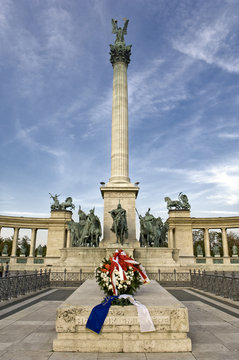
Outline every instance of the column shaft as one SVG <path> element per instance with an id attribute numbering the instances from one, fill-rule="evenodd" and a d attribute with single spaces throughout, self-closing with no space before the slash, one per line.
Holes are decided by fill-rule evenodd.
<path id="1" fill-rule="evenodd" d="M 37 233 L 37 229 L 32 229 L 31 240 L 30 247 L 30 251 L 29 255 L 30 257 L 34 257 L 35 255 L 36 238 Z"/>
<path id="2" fill-rule="evenodd" d="M 18 241 L 19 228 L 14 228 L 14 233 L 12 247 L 12 251 L 11 256 L 16 256 L 17 245 Z"/>
<path id="3" fill-rule="evenodd" d="M 227 237 L 226 228 L 223 228 L 221 229 L 222 233 L 222 239 L 223 251 L 223 255 L 224 257 L 228 257 L 229 256 L 228 249 L 228 244 Z"/>
<path id="4" fill-rule="evenodd" d="M 206 257 L 210 257 L 211 256 L 210 253 L 210 248 L 209 235 L 209 231 L 206 227 L 204 230 L 204 241 L 205 255 Z"/>
<path id="5" fill-rule="evenodd" d="M 168 248 L 173 248 L 173 228 L 169 228 L 168 233 Z"/>
<path id="6" fill-rule="evenodd" d="M 128 151 L 128 100 L 127 77 L 127 64 L 123 62 L 117 62 L 114 64 L 113 87 L 112 112 L 112 136 L 111 159 L 111 175 L 110 182 L 130 182 L 129 178 Z"/>
<path id="7" fill-rule="evenodd" d="M 66 248 L 67 248 L 71 247 L 71 232 L 68 228 L 67 233 L 67 239 Z"/>

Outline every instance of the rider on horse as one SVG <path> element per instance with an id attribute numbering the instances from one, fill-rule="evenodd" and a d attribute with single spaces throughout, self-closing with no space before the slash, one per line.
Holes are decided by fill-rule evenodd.
<path id="1" fill-rule="evenodd" d="M 123 244 L 123 240 L 124 236 L 126 239 L 128 236 L 128 231 L 126 215 L 126 210 L 122 208 L 120 202 L 117 207 L 117 209 L 114 209 L 108 212 L 111 214 L 111 215 L 113 219 L 113 223 L 111 229 L 111 231 L 115 233 L 117 238 L 117 242 L 120 239 L 121 244 Z"/>

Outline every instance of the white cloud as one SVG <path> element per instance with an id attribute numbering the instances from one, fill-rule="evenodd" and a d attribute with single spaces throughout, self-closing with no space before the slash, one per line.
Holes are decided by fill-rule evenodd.
<path id="1" fill-rule="evenodd" d="M 207 188 L 199 191 L 200 194 L 204 193 L 204 197 L 208 200 L 212 200 L 217 203 L 224 203 L 228 205 L 234 205 L 239 203 L 239 166 L 237 165 L 220 164 L 210 165 L 206 168 L 200 170 L 184 169 L 158 168 L 155 169 L 159 172 L 169 173 L 174 174 L 185 175 L 188 183 L 195 184 L 199 184 L 201 188 L 208 185 L 213 185 L 213 189 L 211 188 Z M 192 193 L 192 199 L 196 198 Z"/>
<path id="2" fill-rule="evenodd" d="M 212 15 L 206 22 L 199 22 L 197 18 L 192 19 L 192 23 L 195 19 L 195 24 L 192 24 L 186 28 L 184 32 L 174 39 L 172 41 L 173 47 L 180 52 L 189 56 L 194 59 L 201 60 L 209 64 L 213 64 L 231 73 L 239 73 L 238 45 L 233 33 L 238 32 L 238 18 L 234 13 L 227 12 L 220 14 L 215 13 L 215 20 Z"/>
<path id="3" fill-rule="evenodd" d="M 71 60 L 74 59 L 77 53 L 77 49 L 73 40 L 74 34 L 74 28 L 71 16 L 71 14 L 64 9 L 60 7 L 51 7 L 48 9 L 46 9 L 42 15 L 42 20 L 44 25 L 43 30 L 45 33 L 45 38 L 44 49 L 47 62 L 53 62 L 54 66 L 62 69 L 68 67 Z"/>
<path id="4" fill-rule="evenodd" d="M 239 133 L 219 133 L 218 136 L 219 138 L 234 139 L 239 139 Z"/>
<path id="5" fill-rule="evenodd" d="M 49 211 L 48 213 L 30 212 L 26 212 L 20 211 L 22 212 L 16 211 L 9 211 L 1 210 L 1 215 L 18 216 L 35 217 L 40 217 L 49 218 Z"/>
<path id="6" fill-rule="evenodd" d="M 183 58 L 179 56 L 176 59 L 172 53 L 167 58 L 163 59 L 158 58 L 144 65 L 144 69 L 138 71 L 130 74 L 129 81 L 129 112 L 132 117 L 134 122 L 149 114 L 157 114 L 158 116 L 162 113 L 172 110 L 181 101 L 188 99 L 189 95 L 187 87 L 187 83 L 192 75 L 190 69 L 193 60 Z"/>
<path id="7" fill-rule="evenodd" d="M 33 126 L 29 128 L 23 128 L 18 121 L 18 131 L 16 137 L 23 145 L 29 147 L 31 150 L 36 151 L 41 151 L 47 153 L 56 157 L 59 158 L 66 156 L 66 152 L 65 151 L 61 149 L 57 149 L 56 147 L 42 144 L 35 140 L 34 136 L 37 132 L 38 131 L 38 127 L 37 126 Z"/>

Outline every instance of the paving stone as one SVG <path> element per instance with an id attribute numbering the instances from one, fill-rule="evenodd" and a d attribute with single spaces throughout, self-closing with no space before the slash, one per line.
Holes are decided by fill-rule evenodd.
<path id="1" fill-rule="evenodd" d="M 146 354 L 144 353 L 99 353 L 98 356 L 97 360 L 146 360 Z"/>
<path id="2" fill-rule="evenodd" d="M 0 360 L 47 360 L 50 358 L 51 354 L 50 352 L 46 351 L 30 351 L 32 350 L 27 351 L 17 350 L 19 351 L 9 352 L 5 353 L 4 355 L 0 357 Z"/>
<path id="3" fill-rule="evenodd" d="M 239 343 L 239 337 L 238 332 L 234 332 L 233 334 L 230 330 L 230 332 L 215 332 L 215 334 L 217 337 L 218 338 L 224 343 Z"/>
<path id="4" fill-rule="evenodd" d="M 228 353 L 230 352 L 228 348 L 223 344 L 218 341 L 218 343 L 209 344 L 203 343 L 194 342 L 192 345 L 192 352 L 212 352 L 212 354 L 215 350 L 220 353 L 223 352 L 226 360 L 227 354 Z"/>
<path id="5" fill-rule="evenodd" d="M 239 353 L 237 353 L 227 352 L 225 355 L 225 352 L 219 352 L 213 351 L 215 352 L 193 352 L 193 354 L 196 360 L 239 360 Z"/>
<path id="6" fill-rule="evenodd" d="M 98 360 L 98 354 L 96 353 L 85 353 L 61 352 L 56 353 L 56 352 L 51 355 L 50 360 Z"/>
<path id="7" fill-rule="evenodd" d="M 219 339 L 213 334 L 209 331 L 204 331 L 194 330 L 196 331 L 191 331 L 189 332 L 189 336 L 194 344 L 196 343 L 199 344 L 215 344 L 219 342 Z"/>
<path id="8" fill-rule="evenodd" d="M 146 356 L 147 360 L 195 360 L 195 357 L 191 354 L 193 353 L 187 353 L 183 352 L 181 353 L 152 353 L 148 354 L 147 352 Z"/>

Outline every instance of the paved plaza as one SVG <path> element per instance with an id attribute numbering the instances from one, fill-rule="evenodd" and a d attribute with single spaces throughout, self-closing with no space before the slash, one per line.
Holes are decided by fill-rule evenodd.
<path id="1" fill-rule="evenodd" d="M 217 297 L 190 289 L 181 289 L 176 288 L 168 290 L 187 306 L 189 311 L 190 329 L 189 335 L 192 340 L 192 352 L 188 353 L 119 353 L 115 354 L 105 353 L 54 353 L 52 350 L 52 342 L 56 335 L 55 328 L 56 309 L 71 293 L 75 289 L 51 289 L 17 302 L 0 305 L 0 360 L 73 360 L 77 359 L 82 360 L 102 360 L 106 359 L 117 360 L 191 360 L 195 359 L 200 360 L 220 360 L 224 359 L 231 360 L 239 360 L 239 303 L 230 301 Z"/>

